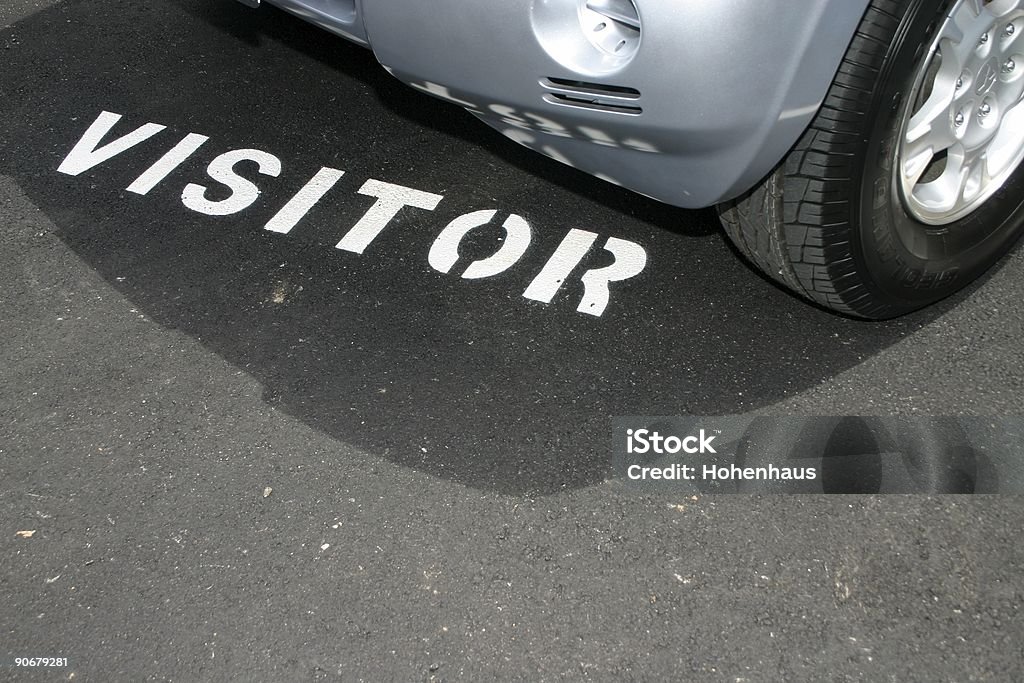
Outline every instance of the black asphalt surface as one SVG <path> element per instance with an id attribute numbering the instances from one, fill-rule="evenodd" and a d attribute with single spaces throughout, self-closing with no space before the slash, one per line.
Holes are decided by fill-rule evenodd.
<path id="1" fill-rule="evenodd" d="M 918 315 L 887 323 L 856 322 L 812 308 L 755 275 L 726 244 L 712 212 L 687 212 L 658 204 L 529 153 L 452 106 L 408 89 L 379 68 L 371 54 L 270 7 L 255 12 L 228 0 L 13 2 L 0 18 L 0 448 L 0 657 L 68 657 L 70 665 L 45 672 L 0 668 L 4 680 L 77 680 L 789 680 L 1004 681 L 1024 679 L 1020 529 L 1024 508 L 1016 496 L 641 496 L 608 479 L 611 418 L 639 414 L 1017 414 L 1023 399 L 1024 256 L 1019 250 L 973 290 Z M 609 306 L 600 318 L 576 312 L 583 288 L 575 278 L 547 305 L 523 297 L 524 290 L 573 227 L 641 244 L 649 260 L 640 276 L 612 286 Z M 439 232 L 456 216 L 486 208 L 520 215 L 533 226 L 534 242 L 521 262 L 494 279 L 468 280 L 432 269 L 426 256 Z M 231 216 L 204 216 L 181 204 L 186 183 L 209 183 L 204 168 L 216 155 L 244 147 L 270 152 L 283 162 L 279 178 L 257 176 L 262 193 L 252 207 Z M 406 209 L 361 256 L 333 247 L 374 203 L 357 190 L 371 178 L 445 196 L 434 212 Z M 74 178 L 55 169 L 103 110 L 121 114 L 117 136 L 153 121 L 167 130 Z M 262 226 L 324 165 L 346 174 L 289 235 L 267 232 Z M 124 189 L 189 132 L 210 136 L 203 148 L 144 197 Z M 459 264 L 492 253 L 497 227 L 474 233 Z M 604 265 L 595 251 L 583 267 Z"/>

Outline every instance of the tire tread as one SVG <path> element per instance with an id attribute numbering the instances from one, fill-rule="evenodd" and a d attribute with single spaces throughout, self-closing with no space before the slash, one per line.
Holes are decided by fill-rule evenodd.
<path id="1" fill-rule="evenodd" d="M 865 283 L 856 275 L 848 226 L 856 187 L 854 162 L 862 142 L 860 133 L 880 75 L 885 55 L 900 24 L 906 0 L 873 0 L 852 40 L 819 112 L 781 165 L 767 179 L 737 201 L 722 208 L 721 213 L 726 232 L 744 256 L 772 278 L 810 300 L 834 310 L 859 317 L 886 317 L 896 312 L 874 301 Z"/>

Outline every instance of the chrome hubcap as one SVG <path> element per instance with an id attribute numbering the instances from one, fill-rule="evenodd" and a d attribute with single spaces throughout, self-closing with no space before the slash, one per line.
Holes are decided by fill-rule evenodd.
<path id="1" fill-rule="evenodd" d="M 1001 188 L 1024 158 L 1024 39 L 1024 0 L 959 0 L 952 8 L 917 75 L 901 122 L 897 166 L 904 205 L 910 214 L 925 224 L 945 225 L 972 213 Z"/>

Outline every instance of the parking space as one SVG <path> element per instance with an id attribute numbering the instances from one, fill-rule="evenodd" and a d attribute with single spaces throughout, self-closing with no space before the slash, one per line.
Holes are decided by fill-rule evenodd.
<path id="1" fill-rule="evenodd" d="M 975 289 L 925 312 L 887 323 L 863 323 L 819 311 L 768 283 L 743 263 L 723 238 L 713 211 L 687 212 L 658 204 L 519 148 L 457 108 L 409 89 L 380 69 L 372 55 L 269 7 L 253 12 L 235 2 L 91 0 L 14 13 L 0 35 L 0 330 L 0 426 L 3 601 L 0 654 L 65 655 L 85 678 L 237 678 L 448 679 L 516 674 L 529 678 L 622 678 L 673 671 L 721 680 L 814 679 L 821 666 L 839 666 L 851 678 L 1006 680 L 1020 674 L 1018 499 L 645 497 L 609 483 L 611 419 L 617 415 L 838 414 L 1014 414 L 1023 403 L 1024 259 L 1019 250 Z M 210 179 L 239 158 L 242 178 Z"/>

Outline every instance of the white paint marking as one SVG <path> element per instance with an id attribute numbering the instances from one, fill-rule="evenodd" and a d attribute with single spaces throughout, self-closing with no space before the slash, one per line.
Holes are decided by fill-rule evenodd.
<path id="1" fill-rule="evenodd" d="M 378 200 L 335 247 L 361 255 L 369 245 L 396 216 L 402 208 L 409 206 L 432 211 L 444 197 L 402 186 L 371 179 L 360 188 L 358 193 L 379 198 Z"/>
<path id="2" fill-rule="evenodd" d="M 540 272 L 528 287 L 523 296 L 529 299 L 545 303 L 550 303 L 557 292 L 574 269 L 583 259 L 598 237 L 596 233 L 576 229 L 572 229 L 567 234 Z"/>
<path id="3" fill-rule="evenodd" d="M 502 245 L 492 256 L 472 262 L 461 276 L 465 279 L 477 279 L 491 277 L 503 272 L 519 261 L 531 243 L 531 230 L 529 224 L 519 216 L 512 213 L 503 224 L 506 236 Z M 459 259 L 458 247 L 469 232 L 490 222 L 497 215 L 495 210 L 481 210 L 461 216 L 452 221 L 440 234 L 432 245 L 427 260 L 433 268 L 447 274 Z"/>
<path id="4" fill-rule="evenodd" d="M 165 129 L 163 125 L 148 123 L 128 134 L 99 147 L 99 143 L 111 130 L 123 116 L 115 113 L 103 111 L 78 142 L 59 166 L 58 171 L 67 175 L 76 176 L 139 144 Z"/>
<path id="5" fill-rule="evenodd" d="M 198 212 L 218 216 L 236 213 L 252 205 L 260 195 L 259 187 L 233 170 L 239 162 L 255 162 L 259 174 L 276 177 L 282 172 L 281 161 L 269 153 L 251 148 L 224 153 L 211 162 L 206 173 L 231 191 L 226 199 L 215 201 L 206 199 L 207 187 L 188 183 L 181 196 L 185 206 Z M 337 248 L 361 254 L 405 206 L 432 211 L 445 197 L 370 178 L 357 192 L 378 199 L 338 244 Z M 103 111 L 59 166 L 58 172 L 76 176 L 137 145 L 165 129 L 163 125 L 149 123 L 100 147 L 102 140 L 122 118 L 119 114 Z M 615 257 L 611 265 L 587 271 L 581 277 L 584 293 L 576 311 L 601 317 L 610 301 L 609 283 L 630 279 L 641 273 L 647 265 L 646 249 L 633 242 L 612 237 L 607 240 L 603 248 Z M 594 245 L 599 235 L 585 230 L 571 229 L 522 296 L 529 299 L 549 304 Z M 532 231 L 527 221 L 513 213 L 504 222 L 505 237 L 493 255 L 470 263 L 461 277 L 465 279 L 487 278 L 504 272 L 520 261 L 532 242 Z M 344 172 L 324 166 L 266 225 L 264 229 L 287 234 L 342 178 Z M 463 215 L 450 222 L 433 243 L 427 260 L 434 269 L 447 274 L 459 262 L 459 247 L 470 231 L 490 223 L 498 213 L 494 210 L 482 210 Z M 127 190 L 144 196 L 189 158 L 209 139 L 193 132 L 183 139 L 128 186 Z M 598 129 L 579 127 L 594 143 L 615 143 Z M 534 136 L 510 129 L 504 133 L 526 144 L 534 142 Z M 513 125 L 523 120 L 510 109 L 495 105 L 491 109 L 510 118 Z M 637 140 L 625 141 L 633 150 L 656 151 Z M 565 162 L 553 147 L 544 147 L 542 151 Z M 617 180 L 599 175 L 612 183 Z M 27 536 L 34 532 L 18 532 Z"/>
<path id="6" fill-rule="evenodd" d="M 206 199 L 207 187 L 197 184 L 187 184 L 182 194 L 182 202 L 186 207 L 198 212 L 214 216 L 222 216 L 237 213 L 251 206 L 260 195 L 260 191 L 255 184 L 235 173 L 234 166 L 243 161 L 257 162 L 259 174 L 276 177 L 281 173 L 281 163 L 278 158 L 266 152 L 253 149 L 243 149 L 227 152 L 217 157 L 210 164 L 207 171 L 210 178 L 228 187 L 232 194 L 224 200 L 214 201 Z"/>
<path id="7" fill-rule="evenodd" d="M 584 295 L 576 311 L 600 317 L 606 309 L 610 298 L 608 283 L 629 279 L 643 271 L 647 262 L 647 252 L 638 244 L 614 237 L 607 240 L 604 249 L 612 253 L 615 259 L 609 266 L 587 271 L 581 278 L 584 288 Z M 526 298 L 546 303 L 550 302 L 572 272 L 579 264 L 597 239 L 598 235 L 591 232 L 574 229 L 568 233 L 542 270 L 522 295 Z"/>
<path id="8" fill-rule="evenodd" d="M 576 311 L 600 317 L 608 305 L 610 296 L 608 284 L 612 282 L 621 281 L 632 278 L 642 272 L 646 266 L 647 256 L 645 249 L 634 242 L 612 237 L 604 244 L 604 249 L 612 253 L 615 259 L 613 263 L 605 267 L 588 271 L 583 275 L 584 295 Z"/>
<path id="9" fill-rule="evenodd" d="M 327 167 L 323 167 L 267 224 L 264 229 L 271 231 L 286 234 L 290 232 L 298 223 L 325 194 L 330 191 L 343 175 L 343 171 Z"/>
<path id="10" fill-rule="evenodd" d="M 187 136 L 153 165 L 128 186 L 127 191 L 142 195 L 146 195 L 195 152 L 210 138 L 206 136 L 193 133 Z"/>

